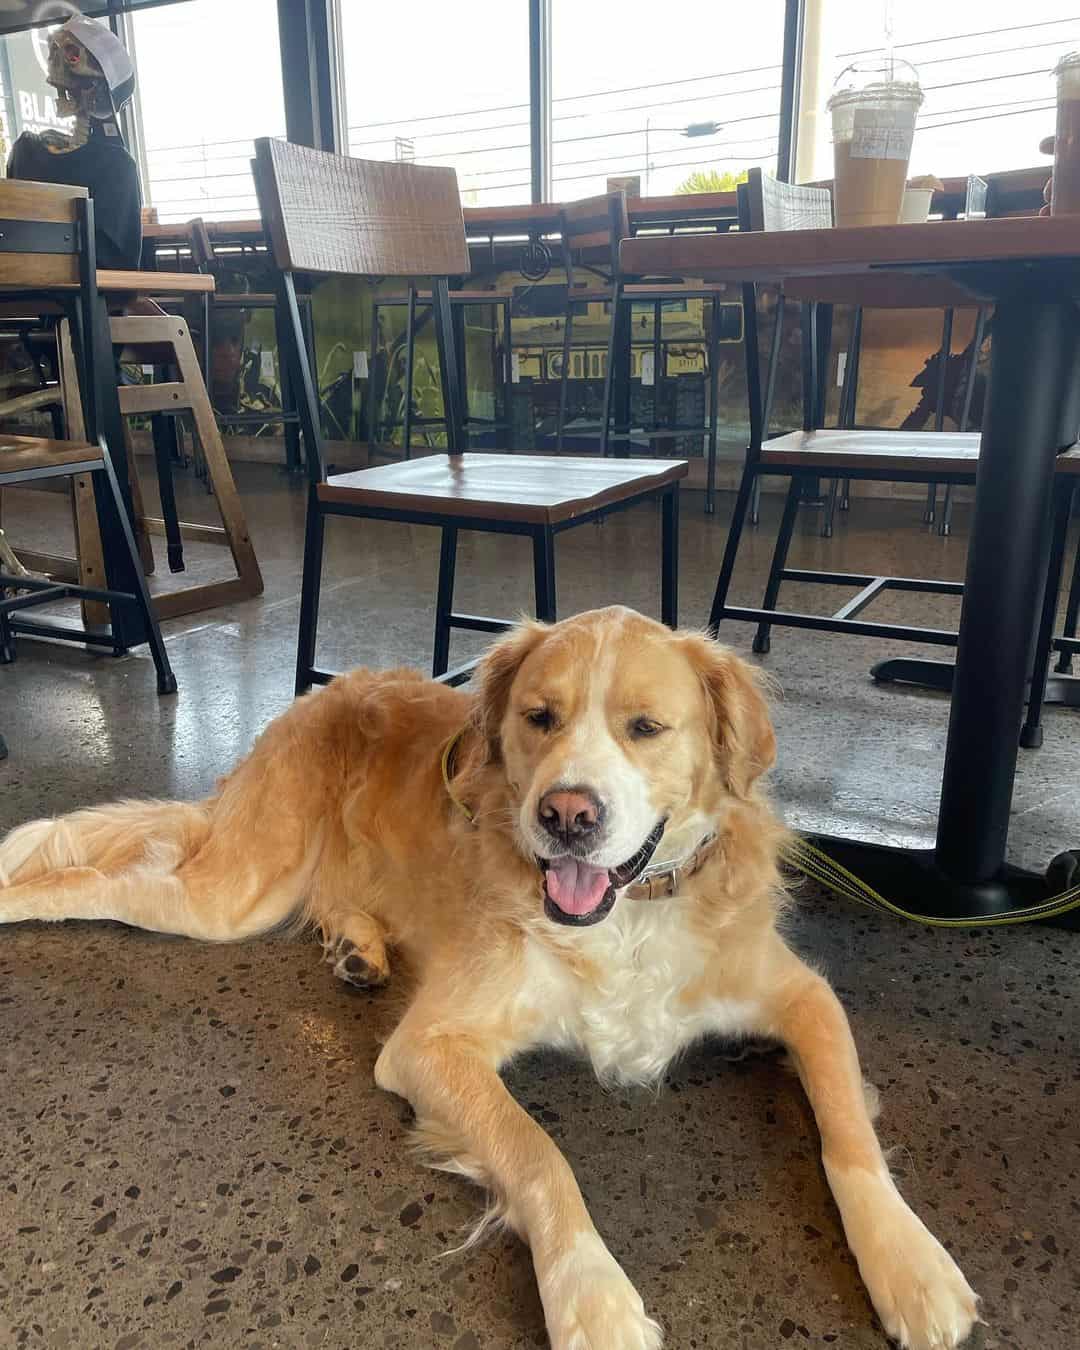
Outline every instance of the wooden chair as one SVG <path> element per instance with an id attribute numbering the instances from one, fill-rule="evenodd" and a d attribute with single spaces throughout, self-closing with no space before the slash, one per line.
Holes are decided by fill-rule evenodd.
<path id="1" fill-rule="evenodd" d="M 448 278 L 468 272 L 469 260 L 456 177 L 452 169 L 338 157 L 282 141 L 263 139 L 256 142 L 255 179 L 267 232 L 280 271 L 278 291 L 282 330 L 298 396 L 310 476 L 296 679 L 298 693 L 333 676 L 314 667 L 325 519 L 331 514 L 434 525 L 443 532 L 436 610 L 433 673 L 451 683 L 466 678 L 471 665 L 448 673 L 450 635 L 454 628 L 493 633 L 511 626 L 505 620 L 455 613 L 452 606 L 458 531 L 464 529 L 523 535 L 532 539 L 537 616 L 547 621 L 556 619 L 554 539 L 559 532 L 640 502 L 659 499 L 662 505 L 661 605 L 663 621 L 674 626 L 677 618 L 678 487 L 687 470 L 685 462 L 628 463 L 463 452 L 462 405 Z M 303 341 L 294 280 L 296 273 L 433 277 L 431 292 L 449 444 L 448 453 L 326 477 L 317 402 Z"/>
<path id="2" fill-rule="evenodd" d="M 175 618 L 262 594 L 263 580 L 246 519 L 186 321 L 144 303 L 144 313 L 111 317 L 110 326 L 113 345 L 127 358 L 166 374 L 165 380 L 119 387 L 118 396 L 124 416 L 150 415 L 162 516 L 151 516 L 143 509 L 136 472 L 131 474 L 136 526 L 147 534 L 165 536 L 168 562 L 171 572 L 185 571 L 183 541 L 192 540 L 228 547 L 236 574 L 222 579 L 170 590 L 153 597 L 153 606 L 160 619 Z M 175 442 L 174 418 L 186 412 L 191 415 L 210 486 L 221 518 L 221 525 L 194 524 L 178 519 L 172 472 Z M 61 377 L 69 435 L 83 435 L 83 419 L 66 325 L 60 336 Z M 80 564 L 84 566 L 98 554 L 91 530 L 80 530 Z"/>
<path id="3" fill-rule="evenodd" d="M 704 435 L 706 444 L 706 514 L 714 512 L 718 417 L 720 319 L 722 311 L 717 299 L 726 292 L 725 285 L 643 280 L 622 275 L 618 245 L 631 234 L 625 192 L 619 191 L 567 204 L 560 212 L 561 252 L 567 287 L 567 304 L 564 321 L 556 447 L 561 452 L 567 428 L 567 409 L 574 319 L 581 306 L 599 302 L 610 306 L 611 313 L 599 431 L 600 452 L 608 456 L 615 441 L 629 455 L 634 433 L 654 444 L 679 434 Z M 709 303 L 709 316 L 705 323 L 708 425 L 665 419 L 661 406 L 665 361 L 662 330 L 663 307 L 666 302 L 700 300 Z M 630 398 L 630 376 L 633 337 L 632 316 L 634 307 L 648 306 L 651 311 L 652 408 L 649 422 L 632 434 Z M 593 267 L 602 279 L 599 285 L 577 285 L 574 271 L 580 263 Z"/>
<path id="4" fill-rule="evenodd" d="M 752 649 L 759 654 L 769 651 L 772 625 L 955 645 L 956 632 L 866 621 L 857 617 L 885 589 L 960 595 L 963 583 L 787 568 L 787 557 L 804 483 L 815 478 L 974 484 L 979 450 L 978 433 L 859 430 L 854 427 L 855 368 L 847 371 L 841 402 L 841 428 L 824 430 L 825 362 L 821 305 L 803 304 L 803 430 L 765 440 L 758 339 L 756 286 L 743 286 L 744 334 L 750 418 L 750 442 L 710 614 L 709 626 L 714 633 L 725 618 L 758 623 Z M 765 474 L 788 477 L 789 486 L 762 607 L 754 609 L 729 605 L 727 600 L 741 536 L 751 504 L 756 480 Z M 793 229 L 819 225 L 825 212 L 831 222 L 830 191 L 780 183 L 751 169 L 749 182 L 739 187 L 740 228 Z M 853 587 L 858 592 L 830 617 L 777 610 L 780 588 L 784 580 Z M 906 668 L 903 659 L 875 666 L 875 677 L 884 680 L 903 678 Z M 900 284 L 893 303 L 901 308 L 909 298 Z M 771 363 L 767 381 L 770 390 L 776 371 Z"/>
<path id="5" fill-rule="evenodd" d="M 16 636 L 45 637 L 107 647 L 119 654 L 129 645 L 125 631 L 144 632 L 155 664 L 159 694 L 176 692 L 176 682 L 149 599 L 123 494 L 105 440 L 96 434 L 94 441 L 17 437 L 0 437 L 0 488 L 60 478 L 87 477 L 97 484 L 106 522 L 115 532 L 110 541 L 114 556 L 121 549 L 122 575 L 131 578 L 130 590 L 92 588 L 0 572 L 0 665 L 16 659 Z M 0 185 L 0 289 L 13 293 L 38 290 L 61 296 L 72 321 L 74 365 L 91 427 L 95 428 L 107 350 L 97 337 L 99 303 L 92 203 L 84 189 L 9 182 Z M 69 598 L 102 602 L 110 606 L 111 630 L 81 628 L 58 622 L 38 622 L 22 616 L 35 606 Z M 125 610 L 137 611 L 136 625 L 124 625 Z"/>

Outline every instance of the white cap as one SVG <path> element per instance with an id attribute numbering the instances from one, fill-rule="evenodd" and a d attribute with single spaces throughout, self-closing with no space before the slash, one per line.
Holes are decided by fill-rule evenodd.
<path id="1" fill-rule="evenodd" d="M 105 25 L 81 15 L 75 15 L 63 25 L 62 31 L 70 32 L 96 59 L 108 84 L 115 106 L 119 109 L 129 100 L 134 90 L 135 74 L 132 62 L 124 45 Z"/>

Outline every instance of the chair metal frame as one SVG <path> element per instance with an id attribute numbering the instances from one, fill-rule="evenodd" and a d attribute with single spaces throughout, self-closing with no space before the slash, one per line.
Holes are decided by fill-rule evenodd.
<path id="1" fill-rule="evenodd" d="M 536 615 L 541 621 L 554 622 L 557 614 L 554 548 L 555 535 L 646 501 L 660 500 L 662 524 L 661 561 L 661 617 L 670 627 L 677 625 L 679 480 L 660 485 L 645 483 L 619 500 L 553 523 L 509 519 L 493 504 L 490 514 L 454 514 L 405 506 L 381 506 L 320 499 L 319 489 L 327 480 L 315 385 L 305 349 L 294 273 L 319 269 L 295 261 L 287 232 L 276 210 L 275 153 L 304 159 L 314 172 L 329 173 L 331 156 L 262 138 L 257 141 L 253 171 L 269 239 L 274 240 L 280 329 L 297 393 L 309 478 L 295 689 L 299 695 L 315 684 L 328 684 L 335 674 L 316 667 L 315 660 L 326 517 L 343 516 L 440 527 L 441 541 L 432 670 L 439 681 L 455 685 L 467 680 L 477 661 L 449 669 L 449 640 L 454 629 L 498 634 L 514 626 L 511 620 L 456 612 L 453 607 L 458 533 L 462 530 L 527 536 L 532 543 Z M 449 459 L 460 458 L 465 450 L 464 408 L 448 274 L 433 276 L 431 301 L 444 403 Z M 365 251 L 366 243 L 350 239 L 351 252 L 347 263 L 336 255 L 339 241 L 328 234 L 312 246 L 324 271 L 356 274 L 353 257 Z M 384 172 L 401 169 L 445 177 L 427 181 L 457 192 L 454 171 L 387 164 L 378 166 Z M 401 274 L 432 276 L 430 267 L 407 264 L 407 245 L 398 240 L 394 246 Z M 451 253 L 450 227 L 433 245 Z M 467 246 L 462 223 L 459 256 L 467 260 Z M 355 175 L 362 173 L 355 160 L 343 160 Z M 371 204 L 366 202 L 365 226 L 372 224 Z M 345 214 L 349 206 L 339 199 L 338 211 Z M 557 473 L 560 461 L 552 458 L 552 470 Z M 391 274 L 383 262 L 379 274 Z M 274 229 L 280 227 L 281 247 Z"/>
<path id="2" fill-rule="evenodd" d="M 762 397 L 757 322 L 757 287 L 749 282 L 742 287 L 750 429 L 750 441 L 710 613 L 709 628 L 714 634 L 726 618 L 758 624 L 752 647 L 758 655 L 770 651 L 772 625 L 951 646 L 957 643 L 957 631 L 861 620 L 858 616 L 886 589 L 960 596 L 963 592 L 962 581 L 844 573 L 787 567 L 788 552 L 805 483 L 822 477 L 821 465 L 773 464 L 763 460 L 765 417 Z M 766 473 L 790 479 L 762 606 L 755 608 L 727 604 L 739 544 L 751 506 L 755 481 Z M 825 370 L 831 333 L 831 306 L 812 302 L 802 304 L 802 356 L 803 430 L 809 433 L 824 422 Z M 856 594 L 831 615 L 815 615 L 776 609 L 780 586 L 786 580 L 856 588 Z M 915 464 L 910 468 L 840 468 L 837 477 L 863 481 L 927 483 L 927 470 Z M 848 360 L 841 397 L 841 427 L 853 424 L 858 352 Z M 740 229 L 754 229 L 751 189 L 761 190 L 759 169 L 756 183 L 739 185 Z M 873 669 L 876 680 L 904 679 L 903 659 L 881 663 Z M 975 467 L 961 471 L 933 473 L 937 483 L 973 485 Z M 774 329 L 767 380 L 770 407 L 779 342 Z"/>
<path id="3" fill-rule="evenodd" d="M 651 422 L 640 429 L 652 443 L 673 435 L 700 435 L 705 443 L 706 472 L 705 513 L 714 513 L 717 451 L 720 323 L 717 286 L 696 287 L 662 282 L 646 283 L 623 275 L 618 246 L 631 232 L 625 194 L 622 190 L 563 206 L 560 215 L 561 255 L 567 290 L 562 349 L 556 451 L 562 453 L 566 429 L 570 361 L 575 303 L 601 300 L 610 305 L 611 312 L 601 411 L 599 450 L 602 455 L 632 456 L 631 398 L 632 317 L 634 305 L 652 305 L 653 400 Z M 662 313 L 665 301 L 699 299 L 709 302 L 709 316 L 705 325 L 707 424 L 661 422 L 660 403 L 663 369 Z M 605 241 L 608 251 L 603 290 L 574 286 L 574 238 Z M 626 448 L 612 451 L 613 440 Z"/>
<path id="4" fill-rule="evenodd" d="M 124 564 L 122 574 L 130 579 L 130 590 L 94 588 L 69 582 L 46 581 L 0 573 L 0 592 L 18 590 L 27 593 L 0 599 L 0 664 L 9 664 L 16 656 L 15 637 L 24 636 L 63 640 L 105 647 L 120 655 L 136 642 L 147 641 L 154 661 L 159 695 L 175 693 L 177 685 L 148 591 L 132 527 L 132 517 L 101 424 L 104 379 L 114 378 L 108 317 L 98 291 L 93 203 L 87 195 L 73 201 L 74 227 L 26 219 L 2 221 L 5 252 L 76 256 L 78 292 L 53 292 L 68 314 L 76 376 L 81 390 L 87 441 L 85 456 L 21 468 L 6 466 L 0 453 L 0 487 L 55 478 L 91 475 L 101 492 L 96 494 L 108 537 L 113 560 Z M 69 598 L 109 605 L 111 630 L 11 617 L 35 606 Z M 124 623 L 128 613 L 133 613 L 135 623 Z"/>

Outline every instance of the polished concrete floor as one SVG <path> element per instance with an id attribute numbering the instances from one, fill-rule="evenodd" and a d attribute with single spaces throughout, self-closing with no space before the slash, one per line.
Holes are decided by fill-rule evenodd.
<path id="1" fill-rule="evenodd" d="M 269 939 L 237 947 L 204 947 L 111 926 L 12 927 L 0 937 L 0 1346 L 103 1347 L 532 1347 L 546 1343 L 526 1252 L 503 1235 L 467 1255 L 449 1255 L 478 1213 L 479 1198 L 464 1182 L 421 1170 L 408 1155 L 408 1112 L 372 1086 L 381 1000 L 335 983 L 312 944 Z M 867 1072 L 885 1098 L 881 1129 L 901 1185 L 983 1295 L 985 1322 L 970 1342 L 983 1350 L 1072 1350 L 1080 1338 L 1080 934 L 1047 928 L 946 932 L 896 925 L 805 889 L 791 924 L 792 940 L 830 975 L 852 1013 Z M 885 1344 L 848 1255 L 817 1159 L 816 1133 L 797 1084 L 774 1055 L 740 1060 L 709 1045 L 676 1065 L 659 1094 L 603 1091 L 580 1064 L 540 1055 L 513 1067 L 511 1089 L 557 1138 L 577 1172 L 598 1225 L 676 1347 L 880 1346 Z M 267 585 L 262 599 L 168 625 L 180 696 L 158 701 L 144 652 L 117 659 L 25 642 L 15 665 L 0 669 L 0 722 L 12 754 L 0 768 L 0 827 L 119 795 L 199 796 L 291 698 L 303 492 L 269 467 L 248 468 L 240 476 Z M 942 697 L 873 686 L 869 664 L 901 646 L 778 630 L 766 665 L 776 678 L 780 756 L 772 791 L 791 824 L 916 843 L 931 841 L 948 711 Z M 427 663 L 438 540 L 428 529 L 336 522 L 329 541 L 320 650 L 325 665 Z M 966 518 L 948 541 L 925 532 L 918 503 L 862 501 L 828 542 L 808 509 L 792 557 L 810 566 L 962 577 Z M 557 549 L 563 613 L 618 599 L 656 613 L 657 519 L 642 511 L 564 535 Z M 1044 750 L 1022 754 L 1011 838 L 1014 859 L 1035 867 L 1080 839 L 1080 713 L 1049 709 Z M 512 614 L 530 607 L 527 546 L 488 537 L 462 541 L 460 607 Z M 691 493 L 683 503 L 682 621 L 704 621 L 730 506 L 708 521 Z M 12 493 L 6 510 L 25 546 L 57 541 L 65 522 L 59 499 Z M 762 530 L 747 539 L 734 598 L 757 602 L 777 516 L 770 501 Z M 955 602 L 911 596 L 887 600 L 875 613 L 945 626 L 955 622 Z M 203 545 L 189 550 L 192 576 L 221 572 L 221 555 Z M 183 483 L 188 517 L 212 513 L 212 503 Z M 805 588 L 804 605 L 823 609 L 837 598 Z M 750 630 L 734 625 L 724 638 L 748 652 Z"/>

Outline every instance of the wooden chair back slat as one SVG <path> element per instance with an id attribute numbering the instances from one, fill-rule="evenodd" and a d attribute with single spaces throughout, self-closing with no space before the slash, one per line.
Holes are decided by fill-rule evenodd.
<path id="1" fill-rule="evenodd" d="M 3 251 L 3 241 L 0 237 L 0 286 L 70 286 L 79 284 L 79 271 L 76 203 L 89 195 L 86 188 L 37 183 L 23 180 L 0 179 L 0 220 L 31 224 L 72 225 L 70 252 L 58 252 L 52 247 L 41 253 L 22 251 Z"/>
<path id="2" fill-rule="evenodd" d="M 215 253 L 204 218 L 195 218 L 190 221 L 187 228 L 189 245 L 193 264 L 198 272 L 207 273 L 211 271 L 215 260 Z"/>
<path id="3" fill-rule="evenodd" d="M 448 168 L 357 159 L 330 154 L 279 140 L 263 138 L 256 142 L 256 184 L 275 261 L 282 270 L 318 273 L 387 276 L 456 276 L 470 272 L 469 257 L 455 170 Z"/>

